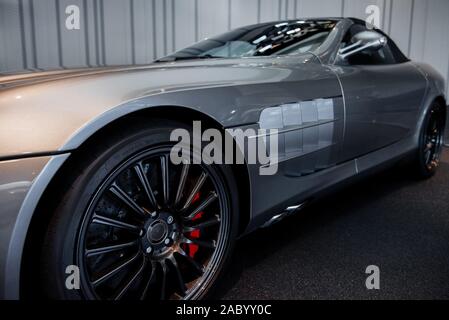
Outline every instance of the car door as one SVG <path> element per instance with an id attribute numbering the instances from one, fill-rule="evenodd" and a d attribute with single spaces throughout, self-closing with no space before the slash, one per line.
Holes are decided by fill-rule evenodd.
<path id="1" fill-rule="evenodd" d="M 344 61 L 335 65 L 335 70 L 341 82 L 345 100 L 345 125 L 344 140 L 340 160 L 344 161 L 355 158 L 395 143 L 411 134 L 416 126 L 419 107 L 422 101 L 426 84 L 425 80 L 419 71 L 400 52 L 392 41 L 387 37 L 388 41 L 386 46 L 375 52 L 355 54 Z M 366 31 L 366 27 L 362 25 L 354 25 L 349 31 L 345 41 L 357 32 Z"/>

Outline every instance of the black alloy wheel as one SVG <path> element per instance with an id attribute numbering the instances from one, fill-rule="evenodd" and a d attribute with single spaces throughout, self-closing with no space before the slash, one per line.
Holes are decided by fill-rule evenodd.
<path id="1" fill-rule="evenodd" d="M 434 175 L 439 165 L 440 157 L 442 151 L 445 125 L 445 115 L 444 108 L 438 103 L 434 103 L 429 109 L 426 115 L 421 133 L 420 142 L 416 164 L 418 168 L 419 177 L 424 178 L 428 178 Z"/>
<path id="2" fill-rule="evenodd" d="M 58 209 L 47 233 L 44 249 L 44 279 L 50 298 L 65 299 L 133 300 L 196 299 L 204 298 L 214 286 L 231 253 L 237 229 L 235 197 L 228 191 L 236 186 L 229 169 L 219 165 L 193 164 L 185 158 L 181 164 L 174 165 L 169 156 L 173 144 L 167 141 L 171 130 L 177 128 L 173 124 L 169 130 L 162 125 L 156 129 L 133 130 L 134 134 L 124 132 L 113 147 L 105 147 L 79 178 L 75 178 L 75 190 L 70 190 Z M 71 264 L 78 266 L 80 273 L 80 289 L 75 293 L 64 288 L 65 266 Z M 51 274 L 56 275 L 57 281 L 52 283 L 48 270 L 55 270 Z"/>
<path id="3" fill-rule="evenodd" d="M 171 298 L 182 299 L 191 297 L 211 274 L 213 264 L 222 254 L 225 231 L 228 215 L 222 215 L 223 211 L 228 210 L 224 201 L 224 190 L 206 166 L 183 164 L 179 166 L 172 166 L 169 157 L 170 148 L 156 148 L 130 159 L 111 175 L 97 193 L 90 205 L 82 228 L 78 245 L 78 260 L 85 279 L 89 279 L 88 291 L 90 297 L 106 299 L 120 299 L 129 294 L 142 300 L 148 297 L 162 299 Z"/>
<path id="4" fill-rule="evenodd" d="M 430 116 L 424 134 L 424 145 L 423 152 L 424 162 L 429 171 L 430 171 L 437 167 L 439 163 L 439 159 L 441 152 L 443 142 L 444 128 L 443 122 L 443 118 L 441 114 L 438 109 L 434 108 L 430 111 Z"/>

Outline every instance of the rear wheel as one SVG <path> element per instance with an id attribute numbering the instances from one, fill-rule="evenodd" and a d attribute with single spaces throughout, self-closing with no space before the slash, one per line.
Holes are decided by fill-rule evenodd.
<path id="1" fill-rule="evenodd" d="M 151 129 L 145 128 L 129 130 L 116 139 L 110 147 L 105 148 L 88 161 L 81 174 L 74 179 L 73 187 L 68 190 L 54 215 L 47 233 L 43 255 L 42 277 L 49 297 L 61 299 L 195 299 L 202 298 L 209 292 L 226 263 L 231 253 L 237 229 L 237 198 L 228 191 L 236 188 L 230 168 L 224 166 L 197 164 L 184 163 L 174 166 L 169 157 L 172 144 L 169 140 L 171 130 L 182 126 L 181 124 L 163 125 L 158 123 Z M 68 290 L 65 284 L 67 276 L 65 270 L 68 265 L 78 266 L 80 276 L 80 290 Z"/>
<path id="2" fill-rule="evenodd" d="M 423 178 L 428 178 L 434 175 L 439 165 L 439 162 L 442 149 L 445 124 L 445 116 L 444 107 L 438 103 L 434 103 L 427 112 L 421 132 L 420 139 L 420 143 L 414 163 L 418 177 Z"/>

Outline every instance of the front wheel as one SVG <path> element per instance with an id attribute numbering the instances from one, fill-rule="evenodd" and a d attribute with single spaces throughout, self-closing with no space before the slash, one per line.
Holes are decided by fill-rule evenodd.
<path id="1" fill-rule="evenodd" d="M 110 143 L 88 157 L 79 175 L 74 177 L 72 187 L 68 189 L 53 217 L 46 235 L 42 257 L 42 280 L 49 297 L 59 299 L 101 299 L 112 300 L 127 299 L 146 300 L 169 299 L 202 299 L 214 285 L 231 253 L 237 229 L 238 206 L 236 196 L 231 197 L 229 190 L 235 190 L 236 186 L 230 169 L 224 166 L 182 163 L 174 166 L 169 157 L 172 144 L 169 140 L 170 132 L 183 124 L 166 125 L 165 121 L 137 129 L 125 130 Z M 72 265 L 79 268 L 80 290 L 67 289 L 65 268 Z"/>

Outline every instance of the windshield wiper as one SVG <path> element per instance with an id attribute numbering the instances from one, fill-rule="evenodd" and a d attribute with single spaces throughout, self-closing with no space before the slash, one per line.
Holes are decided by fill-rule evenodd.
<path id="1" fill-rule="evenodd" d="M 220 58 L 225 58 L 223 57 L 218 56 L 214 56 L 207 54 L 206 55 L 196 56 L 169 56 L 159 59 L 158 59 L 153 62 L 171 62 L 185 60 L 205 59 Z"/>

